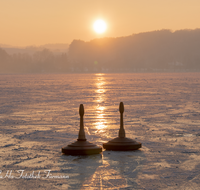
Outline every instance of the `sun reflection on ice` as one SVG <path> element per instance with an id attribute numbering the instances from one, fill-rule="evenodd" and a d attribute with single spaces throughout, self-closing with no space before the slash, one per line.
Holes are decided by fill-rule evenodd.
<path id="1" fill-rule="evenodd" d="M 100 100 L 101 98 L 101 94 L 105 93 L 105 91 L 104 86 L 106 82 L 104 80 L 104 74 L 96 74 L 97 78 L 96 87 L 97 85 L 97 90 L 95 91 L 99 96 Z"/>
<path id="2" fill-rule="evenodd" d="M 104 94 L 106 91 L 104 87 L 106 83 L 105 81 L 104 74 L 99 74 L 101 73 L 95 75 L 97 76 L 97 77 L 95 85 L 96 85 L 97 89 L 95 91 L 97 94 L 97 101 L 98 103 L 102 103 L 105 99 L 105 94 Z"/>
<path id="3" fill-rule="evenodd" d="M 95 118 L 96 116 L 96 122 L 94 124 L 97 130 L 96 129 L 95 133 L 103 133 L 105 132 L 105 128 L 107 128 L 106 124 L 107 122 L 105 117 L 105 109 L 107 109 L 103 106 L 101 105 L 104 103 L 105 99 L 105 94 L 103 94 L 107 91 L 104 88 L 105 84 L 106 84 L 104 76 L 104 74 L 99 73 L 95 75 L 97 76 L 96 85 L 97 89 L 95 91 L 97 94 L 97 100 L 96 100 L 98 104 L 96 108 L 96 113 Z"/>
<path id="4" fill-rule="evenodd" d="M 104 93 L 105 91 L 105 89 L 99 89 L 95 91 L 98 93 Z"/>

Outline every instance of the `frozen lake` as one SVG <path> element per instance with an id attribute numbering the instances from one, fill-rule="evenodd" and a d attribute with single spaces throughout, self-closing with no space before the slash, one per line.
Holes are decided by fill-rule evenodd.
<path id="1" fill-rule="evenodd" d="M 131 73 L 124 74 L 76 74 L 0 75 L 0 169 L 0 189 L 6 189 L 92 189 L 199 189 L 200 185 L 200 73 Z M 88 141 L 99 145 L 118 136 L 120 116 L 118 109 L 121 100 L 125 105 L 124 120 L 124 125 L 127 137 L 141 142 L 143 147 L 137 151 L 122 152 L 104 151 L 100 155 L 82 156 L 66 156 L 61 154 L 61 148 L 76 140 L 78 136 L 79 126 L 79 105 L 83 104 L 85 109 L 84 122 L 86 137 Z M 67 178 L 53 178 L 47 177 L 48 171 L 54 176 L 64 176 Z M 27 178 L 32 172 L 36 178 Z"/>

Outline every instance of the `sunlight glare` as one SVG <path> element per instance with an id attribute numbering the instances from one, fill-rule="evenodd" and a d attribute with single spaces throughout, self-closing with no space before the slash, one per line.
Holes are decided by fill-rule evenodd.
<path id="1" fill-rule="evenodd" d="M 95 21 L 93 25 L 93 29 L 94 29 L 96 33 L 101 34 L 105 32 L 107 28 L 107 25 L 105 21 L 100 19 L 99 19 Z"/>

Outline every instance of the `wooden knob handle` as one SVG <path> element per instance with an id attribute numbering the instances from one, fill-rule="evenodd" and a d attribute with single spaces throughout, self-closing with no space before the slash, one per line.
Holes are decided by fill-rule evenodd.
<path id="1" fill-rule="evenodd" d="M 84 114 L 84 108 L 83 104 L 80 104 L 79 110 L 79 114 L 82 118 Z"/>
<path id="2" fill-rule="evenodd" d="M 120 102 L 119 107 L 119 112 L 122 113 L 124 112 L 124 106 L 123 102 Z"/>
<path id="3" fill-rule="evenodd" d="M 80 104 L 79 110 L 80 118 L 80 128 L 78 138 L 77 140 L 80 141 L 86 141 L 84 129 L 83 117 L 84 113 L 84 108 L 83 104 Z"/>

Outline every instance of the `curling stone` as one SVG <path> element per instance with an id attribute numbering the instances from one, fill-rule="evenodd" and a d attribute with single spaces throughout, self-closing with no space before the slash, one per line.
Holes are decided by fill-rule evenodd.
<path id="1" fill-rule="evenodd" d="M 80 120 L 80 128 L 78 138 L 76 142 L 72 143 L 67 146 L 62 148 L 62 153 L 66 154 L 67 155 L 85 155 L 98 154 L 102 152 L 102 147 L 98 146 L 87 141 L 87 139 L 85 137 L 84 126 L 83 121 L 84 109 L 83 104 L 80 104 L 79 110 Z"/>
<path id="2" fill-rule="evenodd" d="M 125 137 L 125 131 L 123 125 L 123 117 L 124 107 L 123 102 L 120 102 L 119 108 L 120 116 L 120 126 L 119 133 L 118 137 L 111 140 L 106 143 L 103 144 L 103 148 L 107 150 L 123 151 L 136 150 L 142 147 L 142 144 L 139 142 L 135 142 L 137 141 Z"/>

